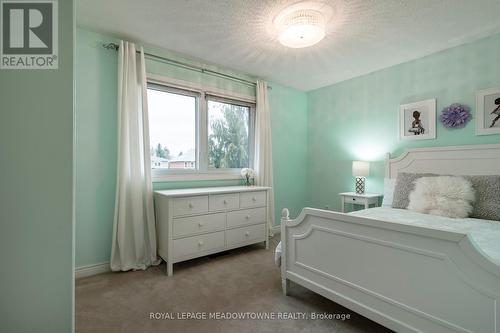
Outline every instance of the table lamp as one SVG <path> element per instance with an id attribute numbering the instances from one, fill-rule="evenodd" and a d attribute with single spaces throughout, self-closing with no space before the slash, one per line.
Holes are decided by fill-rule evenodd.
<path id="1" fill-rule="evenodd" d="M 354 175 L 356 178 L 356 183 L 355 187 L 357 195 L 358 194 L 364 194 L 365 192 L 365 182 L 366 178 L 369 174 L 369 162 L 363 161 L 353 161 L 352 168 L 353 177 Z"/>

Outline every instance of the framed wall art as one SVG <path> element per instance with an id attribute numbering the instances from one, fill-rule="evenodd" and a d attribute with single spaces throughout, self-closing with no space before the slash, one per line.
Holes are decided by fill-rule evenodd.
<path id="1" fill-rule="evenodd" d="M 401 105 L 400 108 L 400 140 L 421 140 L 436 139 L 436 98 L 423 101 Z"/>
<path id="2" fill-rule="evenodd" d="M 477 91 L 476 94 L 476 135 L 483 135 L 500 134 L 500 87 Z"/>

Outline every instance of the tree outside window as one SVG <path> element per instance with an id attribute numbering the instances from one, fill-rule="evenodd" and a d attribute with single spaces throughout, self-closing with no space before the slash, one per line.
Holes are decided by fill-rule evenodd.
<path id="1" fill-rule="evenodd" d="M 246 106 L 241 106 L 215 101 L 208 101 L 208 151 L 209 167 L 218 169 L 223 168 L 244 168 L 249 166 L 249 124 L 250 108 Z"/>

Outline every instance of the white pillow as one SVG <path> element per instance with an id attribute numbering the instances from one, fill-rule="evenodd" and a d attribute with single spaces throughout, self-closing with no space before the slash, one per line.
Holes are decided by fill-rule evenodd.
<path id="1" fill-rule="evenodd" d="M 396 178 L 385 178 L 384 181 L 384 195 L 382 203 L 382 207 L 392 207 L 394 192 L 396 182 Z"/>
<path id="2" fill-rule="evenodd" d="M 408 209 L 417 212 L 454 218 L 467 218 L 473 211 L 473 204 L 475 200 L 475 192 L 471 182 L 463 177 L 449 176 L 439 176 L 435 177 L 422 177 L 414 181 L 415 186 L 414 190 L 410 193 Z"/>

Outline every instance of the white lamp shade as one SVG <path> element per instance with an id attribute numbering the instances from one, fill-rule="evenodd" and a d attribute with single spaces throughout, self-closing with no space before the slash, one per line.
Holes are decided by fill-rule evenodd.
<path id="1" fill-rule="evenodd" d="M 353 161 L 352 168 L 352 170 L 353 176 L 358 177 L 367 177 L 369 174 L 369 162 L 361 161 Z"/>

